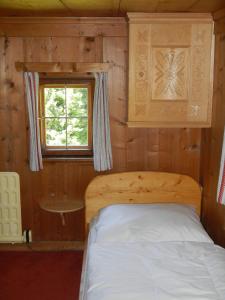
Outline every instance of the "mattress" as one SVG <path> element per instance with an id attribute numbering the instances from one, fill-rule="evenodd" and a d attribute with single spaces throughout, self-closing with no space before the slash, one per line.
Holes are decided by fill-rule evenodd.
<path id="1" fill-rule="evenodd" d="M 159 242 L 155 243 L 147 242 L 132 243 L 122 242 L 106 243 L 108 242 L 97 243 L 95 236 L 95 223 L 93 223 L 90 232 L 87 248 L 86 256 L 84 260 L 80 293 L 80 300 L 173 300 L 177 299 L 182 300 L 225 300 L 225 249 L 210 243 L 192 242 Z"/>

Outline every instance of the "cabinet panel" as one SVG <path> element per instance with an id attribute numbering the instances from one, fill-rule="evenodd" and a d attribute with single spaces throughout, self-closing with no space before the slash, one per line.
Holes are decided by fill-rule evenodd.
<path id="1" fill-rule="evenodd" d="M 213 23 L 210 15 L 205 15 L 200 19 L 195 19 L 192 14 L 190 19 L 186 17 L 183 21 L 179 13 L 179 19 L 173 14 L 170 19 L 166 13 L 164 21 L 161 13 L 158 22 L 156 17 L 152 20 L 150 15 L 148 19 L 145 14 L 144 20 L 135 16 L 135 20 L 132 19 L 132 14 L 129 14 L 130 21 L 129 30 L 129 102 L 128 125 L 140 127 L 209 127 L 211 123 L 212 90 L 213 56 Z"/>

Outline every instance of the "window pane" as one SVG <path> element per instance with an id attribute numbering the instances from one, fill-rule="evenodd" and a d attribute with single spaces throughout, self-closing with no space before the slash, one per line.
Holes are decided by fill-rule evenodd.
<path id="1" fill-rule="evenodd" d="M 49 146 L 66 146 L 66 119 L 64 118 L 58 119 L 60 118 L 52 118 L 50 119 L 46 118 L 46 124 L 45 122 L 46 130 L 46 145 Z"/>
<path id="2" fill-rule="evenodd" d="M 54 117 L 65 116 L 65 89 L 63 88 L 52 88 L 48 87 L 50 88 L 44 88 L 45 108 L 45 116 L 48 117 Z"/>
<path id="3" fill-rule="evenodd" d="M 69 146 L 88 146 L 88 118 L 84 117 L 85 118 L 76 118 L 68 119 L 67 136 L 68 147 Z"/>
<path id="4" fill-rule="evenodd" d="M 68 116 L 73 117 L 87 117 L 88 113 L 88 88 L 68 88 L 66 89 L 67 105 L 67 112 Z"/>

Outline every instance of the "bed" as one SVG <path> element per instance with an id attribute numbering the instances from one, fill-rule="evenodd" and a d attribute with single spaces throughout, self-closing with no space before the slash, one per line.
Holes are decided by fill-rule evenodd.
<path id="1" fill-rule="evenodd" d="M 89 233 L 84 258 L 80 294 L 80 300 L 173 300 L 177 299 L 186 300 L 225 300 L 225 249 L 215 245 L 203 228 L 199 220 L 199 216 L 201 209 L 201 189 L 197 182 L 188 176 L 177 174 L 153 172 L 129 172 L 99 176 L 94 179 L 87 188 L 85 197 L 86 213 L 86 228 Z"/>

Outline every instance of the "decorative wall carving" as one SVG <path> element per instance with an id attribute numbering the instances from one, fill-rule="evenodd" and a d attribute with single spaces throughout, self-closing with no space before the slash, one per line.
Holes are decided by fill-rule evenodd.
<path id="1" fill-rule="evenodd" d="M 158 21 L 155 15 L 151 19 L 151 13 L 149 18 L 144 14 L 144 20 L 140 17 L 140 21 L 135 14 L 134 21 L 132 23 L 132 14 L 129 14 L 130 20 L 129 75 L 129 104 L 128 125 L 144 127 L 209 127 L 211 120 L 212 84 L 212 75 L 213 71 L 212 66 L 213 49 L 212 45 L 213 23 L 210 15 L 202 15 L 197 18 L 193 13 L 189 20 L 186 13 L 184 22 L 179 15 L 174 14 L 168 17 L 166 13 L 164 21 L 161 13 Z"/>
<path id="2" fill-rule="evenodd" d="M 187 87 L 188 65 L 188 48 L 152 48 L 153 58 L 153 70 L 152 74 L 153 76 L 153 80 L 152 87 L 153 85 L 152 94 L 152 99 L 161 100 L 187 100 L 187 93 L 188 85 Z"/>

